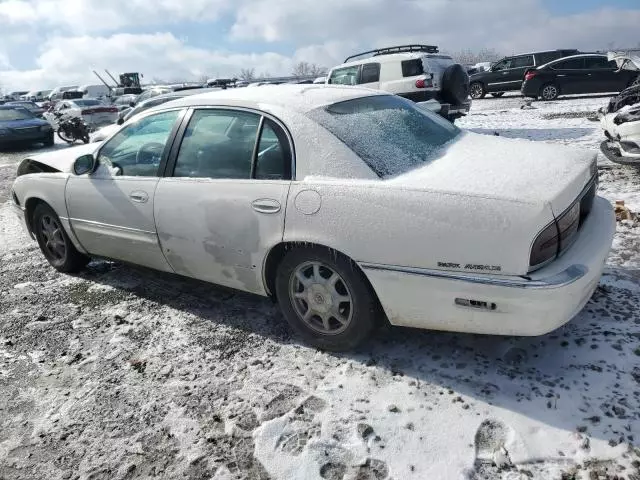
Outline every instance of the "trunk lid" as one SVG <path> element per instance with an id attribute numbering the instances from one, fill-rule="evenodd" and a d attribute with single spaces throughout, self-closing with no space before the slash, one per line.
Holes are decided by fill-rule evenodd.
<path id="1" fill-rule="evenodd" d="M 404 187 L 498 199 L 531 204 L 550 204 L 555 216 L 563 212 L 578 196 L 596 172 L 595 155 L 588 151 L 526 140 L 506 138 L 465 132 L 452 141 L 443 146 L 438 156 L 423 166 L 386 181 Z"/>

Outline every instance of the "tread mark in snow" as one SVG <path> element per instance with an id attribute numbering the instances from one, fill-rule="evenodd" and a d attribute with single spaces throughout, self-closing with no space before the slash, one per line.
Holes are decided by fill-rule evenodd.
<path id="1" fill-rule="evenodd" d="M 323 479 L 330 480 L 343 480 L 347 468 L 345 464 L 339 463 L 332 463 L 330 462 L 323 465 L 320 469 L 320 475 Z"/>

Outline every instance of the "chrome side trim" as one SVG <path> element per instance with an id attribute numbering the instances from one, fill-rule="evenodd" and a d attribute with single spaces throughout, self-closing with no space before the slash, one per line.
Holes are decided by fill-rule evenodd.
<path id="1" fill-rule="evenodd" d="M 86 225 L 99 227 L 114 230 L 118 230 L 126 232 L 139 233 L 154 235 L 156 235 L 156 231 L 149 231 L 133 228 L 114 225 L 93 221 L 73 218 L 72 218 L 69 220 L 73 223 L 84 224 Z"/>
<path id="2" fill-rule="evenodd" d="M 368 263 L 358 263 L 364 270 L 375 270 L 388 271 L 456 281 L 461 281 L 470 283 L 513 288 L 534 289 L 550 289 L 557 288 L 569 285 L 577 281 L 583 277 L 588 273 L 588 267 L 578 264 L 570 266 L 562 272 L 545 278 L 535 280 L 522 277 L 505 278 L 474 275 L 464 273 L 420 268 L 398 266 Z"/>

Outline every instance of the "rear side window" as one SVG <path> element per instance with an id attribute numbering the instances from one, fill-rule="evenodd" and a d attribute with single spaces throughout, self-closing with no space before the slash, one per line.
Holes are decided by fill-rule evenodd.
<path id="1" fill-rule="evenodd" d="M 362 65 L 360 80 L 358 83 L 363 84 L 375 82 L 379 82 L 380 72 L 380 63 L 371 63 Z"/>
<path id="2" fill-rule="evenodd" d="M 571 59 L 562 61 L 556 63 L 551 66 L 554 70 L 569 69 L 584 69 L 584 58 L 575 58 Z"/>
<path id="3" fill-rule="evenodd" d="M 336 69 L 334 69 L 331 73 L 328 83 L 332 84 L 345 85 L 356 85 L 357 81 L 357 76 L 359 68 L 359 64 L 354 66 L 347 67 Z"/>
<path id="4" fill-rule="evenodd" d="M 265 117 L 260 137 L 256 154 L 255 178 L 266 180 L 287 180 L 291 178 L 291 152 L 289 143 L 286 134 L 275 122 Z"/>
<path id="5" fill-rule="evenodd" d="M 515 57 L 512 61 L 511 68 L 519 68 L 532 66 L 534 65 L 533 56 L 534 55 L 523 55 L 525 56 Z"/>
<path id="6" fill-rule="evenodd" d="M 381 178 L 396 176 L 423 165 L 433 160 L 444 145 L 460 134 L 459 129 L 438 115 L 414 106 L 411 102 L 396 96 L 388 95 L 380 95 L 357 98 L 312 110 L 308 116 L 321 125 L 338 138 L 355 153 Z"/>
<path id="7" fill-rule="evenodd" d="M 402 73 L 403 77 L 409 77 L 423 75 L 424 73 L 423 64 L 421 59 L 414 59 L 410 60 L 406 60 L 401 62 Z"/>

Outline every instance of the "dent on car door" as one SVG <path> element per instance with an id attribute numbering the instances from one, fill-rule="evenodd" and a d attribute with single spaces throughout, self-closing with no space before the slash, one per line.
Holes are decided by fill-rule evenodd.
<path id="1" fill-rule="evenodd" d="M 183 275 L 259 294 L 265 293 L 262 277 L 264 258 L 270 248 L 281 241 L 283 235 L 285 207 L 290 184 L 292 165 L 292 152 L 289 137 L 278 123 L 257 113 L 239 110 L 202 108 L 194 111 L 187 125 L 180 145 L 172 151 L 167 176 L 161 179 L 156 192 L 155 215 L 157 229 L 163 252 L 175 271 Z"/>
<path id="2" fill-rule="evenodd" d="M 162 161 L 166 156 L 180 118 L 183 113 L 178 109 L 148 116 L 124 128 L 103 145 L 97 153 L 98 169 L 91 174 L 69 177 L 66 189 L 66 199 L 72 228 L 83 247 L 93 255 L 117 259 L 161 270 L 171 271 L 159 245 L 154 223 L 154 193 L 159 179 L 158 174 Z"/>

